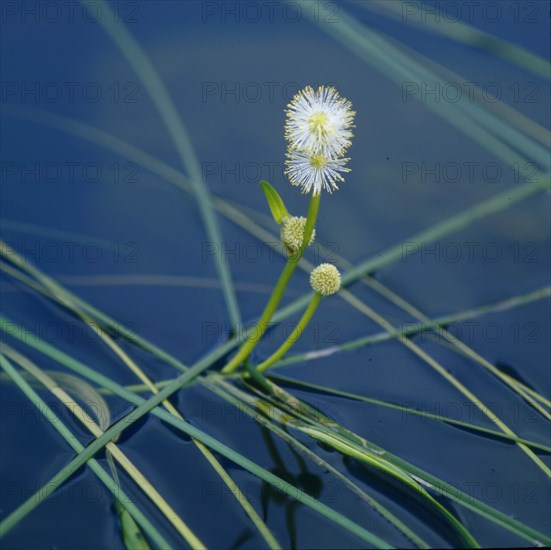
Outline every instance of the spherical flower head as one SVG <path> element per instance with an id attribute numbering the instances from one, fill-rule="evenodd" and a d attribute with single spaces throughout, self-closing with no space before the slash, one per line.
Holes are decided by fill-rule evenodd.
<path id="1" fill-rule="evenodd" d="M 300 248 L 303 241 L 306 222 L 306 217 L 286 216 L 282 221 L 281 231 L 280 233 L 282 242 L 290 254 L 296 253 Z M 315 236 L 315 230 L 314 228 L 308 246 L 309 246 L 314 242 Z"/>
<path id="2" fill-rule="evenodd" d="M 310 283 L 313 290 L 317 293 L 323 296 L 331 295 L 339 291 L 341 284 L 341 277 L 339 271 L 334 265 L 327 263 L 323 263 L 318 266 L 311 272 L 310 279 Z"/>
<path id="3" fill-rule="evenodd" d="M 321 153 L 326 156 L 341 156 L 351 144 L 353 121 L 355 114 L 351 102 L 341 97 L 335 88 L 322 86 L 316 91 L 308 86 L 296 94 L 286 110 L 287 116 L 285 127 L 285 136 L 292 148 L 302 150 L 308 153 Z"/>
<path id="4" fill-rule="evenodd" d="M 333 157 L 321 153 L 309 154 L 303 151 L 289 148 L 286 156 L 285 167 L 285 173 L 293 185 L 300 186 L 303 193 L 308 193 L 313 192 L 314 196 L 321 193 L 322 188 L 331 194 L 333 190 L 338 190 L 337 182 L 341 182 L 345 180 L 341 174 L 351 170 L 345 166 L 350 159 Z"/>

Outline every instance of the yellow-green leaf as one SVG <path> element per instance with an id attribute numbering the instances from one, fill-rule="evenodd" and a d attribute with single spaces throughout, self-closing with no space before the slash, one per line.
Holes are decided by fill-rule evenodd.
<path id="1" fill-rule="evenodd" d="M 273 217 L 278 224 L 281 224 L 283 219 L 288 215 L 288 213 L 283 201 L 275 189 L 266 181 L 262 180 L 260 183 L 265 195 Z"/>

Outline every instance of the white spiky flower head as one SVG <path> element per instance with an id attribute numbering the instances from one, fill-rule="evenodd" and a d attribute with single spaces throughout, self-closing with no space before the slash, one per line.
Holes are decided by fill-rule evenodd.
<path id="1" fill-rule="evenodd" d="M 339 291 L 341 284 L 341 278 L 340 273 L 336 267 L 332 264 L 324 263 L 318 266 L 311 272 L 310 279 L 310 283 L 313 290 L 317 293 L 323 296 L 327 296 L 335 293 Z"/>
<path id="2" fill-rule="evenodd" d="M 322 188 L 331 194 L 333 190 L 338 190 L 338 182 L 345 181 L 341 173 L 349 172 L 351 170 L 345 166 L 350 159 L 327 156 L 322 153 L 309 154 L 303 151 L 289 148 L 286 156 L 285 167 L 285 173 L 293 185 L 300 186 L 303 193 L 308 193 L 313 192 L 314 196 L 321 193 Z"/>
<path id="3" fill-rule="evenodd" d="M 301 216 L 300 217 L 294 216 L 285 216 L 282 221 L 281 229 L 280 233 L 282 242 L 289 253 L 293 254 L 297 252 L 301 246 L 303 241 L 306 222 L 306 218 Z M 308 246 L 309 246 L 314 242 L 315 236 L 315 230 L 314 228 Z"/>
<path id="4" fill-rule="evenodd" d="M 285 127 L 285 136 L 292 148 L 302 150 L 310 154 L 321 153 L 327 156 L 341 156 L 351 144 L 353 121 L 355 115 L 351 102 L 341 97 L 335 88 L 320 86 L 316 92 L 312 87 L 308 86 L 296 94 L 286 109 L 287 117 Z"/>

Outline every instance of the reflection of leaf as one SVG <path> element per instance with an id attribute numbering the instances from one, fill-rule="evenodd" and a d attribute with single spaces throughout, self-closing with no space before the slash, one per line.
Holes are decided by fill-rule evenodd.
<path id="1" fill-rule="evenodd" d="M 115 502 L 115 507 L 119 516 L 123 541 L 125 546 L 129 550 L 149 550 L 150 548 L 137 524 L 128 512 L 119 502 Z"/>
<path id="2" fill-rule="evenodd" d="M 274 219 L 278 224 L 281 224 L 283 219 L 288 215 L 288 213 L 283 201 L 275 189 L 266 181 L 262 180 L 260 183 L 264 192 L 266 198 L 271 212 Z"/>
<path id="3" fill-rule="evenodd" d="M 247 528 L 243 530 L 243 531 L 232 544 L 229 545 L 230 550 L 236 550 L 244 545 L 247 541 L 251 540 L 253 536 L 253 532 L 249 529 Z"/>
<path id="4" fill-rule="evenodd" d="M 320 495 L 322 494 L 323 484 L 321 477 L 309 472 L 305 471 L 297 476 L 297 485 L 302 488 L 308 493 L 312 495 L 314 498 L 319 499 Z"/>
<path id="5" fill-rule="evenodd" d="M 289 536 L 290 542 L 290 548 L 294 550 L 297 548 L 297 540 L 296 517 L 295 518 L 297 502 L 295 501 L 289 504 L 286 509 L 286 525 Z"/>

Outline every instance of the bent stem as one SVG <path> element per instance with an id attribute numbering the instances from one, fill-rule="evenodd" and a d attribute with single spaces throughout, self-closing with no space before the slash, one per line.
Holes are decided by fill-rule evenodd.
<path id="1" fill-rule="evenodd" d="M 304 330 L 310 321 L 320 302 L 322 297 L 319 293 L 315 293 L 308 307 L 292 332 L 279 348 L 268 358 L 255 368 L 259 372 L 263 372 L 279 360 L 289 350 L 302 334 Z"/>
<path id="2" fill-rule="evenodd" d="M 280 276 L 269 300 L 260 318 L 250 336 L 229 363 L 222 369 L 222 373 L 228 374 L 234 372 L 249 356 L 264 334 L 268 326 L 271 319 L 275 312 L 290 279 L 310 241 L 314 228 L 318 212 L 321 194 L 312 194 L 310 202 L 304 232 L 303 242 L 299 250 L 294 254 L 289 257 L 284 269 Z"/>

